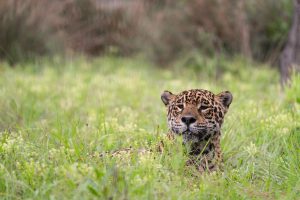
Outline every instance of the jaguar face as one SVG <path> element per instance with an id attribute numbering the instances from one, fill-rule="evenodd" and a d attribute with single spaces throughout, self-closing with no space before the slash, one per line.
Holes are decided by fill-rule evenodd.
<path id="1" fill-rule="evenodd" d="M 211 92 L 207 90 L 197 89 L 192 90 L 184 91 L 176 95 L 168 91 L 164 91 L 161 97 L 163 102 L 167 108 L 167 116 L 169 129 L 176 134 L 181 134 L 187 137 L 195 137 L 199 140 L 206 138 L 208 138 L 214 134 L 219 132 L 224 119 L 224 117 L 231 103 L 233 98 L 231 93 L 227 91 L 220 93 L 216 95 Z"/>

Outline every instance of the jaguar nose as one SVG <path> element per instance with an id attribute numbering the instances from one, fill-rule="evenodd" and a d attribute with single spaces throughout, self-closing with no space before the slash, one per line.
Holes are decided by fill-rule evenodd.
<path id="1" fill-rule="evenodd" d="M 193 123 L 196 122 L 196 118 L 192 116 L 188 115 L 190 116 L 183 116 L 181 119 L 181 121 L 187 125 L 188 126 Z"/>

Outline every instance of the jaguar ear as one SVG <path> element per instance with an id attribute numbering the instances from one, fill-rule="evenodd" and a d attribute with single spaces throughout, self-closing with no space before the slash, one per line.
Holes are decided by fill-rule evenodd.
<path id="1" fill-rule="evenodd" d="M 220 103 L 222 103 L 224 107 L 229 108 L 230 105 L 233 99 L 233 98 L 232 94 L 228 91 L 223 91 L 225 92 L 222 92 L 215 96 L 222 102 Z"/>
<path id="2" fill-rule="evenodd" d="M 163 103 L 167 106 L 170 102 L 170 101 L 175 95 L 168 91 L 164 91 L 161 95 L 161 99 Z"/>

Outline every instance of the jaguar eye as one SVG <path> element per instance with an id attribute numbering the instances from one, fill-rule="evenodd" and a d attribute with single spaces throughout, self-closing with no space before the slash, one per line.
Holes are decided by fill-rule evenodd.
<path id="1" fill-rule="evenodd" d="M 185 109 L 183 108 L 185 107 L 181 104 L 176 106 L 181 110 Z"/>
<path id="2" fill-rule="evenodd" d="M 210 107 L 207 105 L 201 105 L 199 108 L 200 112 L 201 111 L 208 109 Z"/>

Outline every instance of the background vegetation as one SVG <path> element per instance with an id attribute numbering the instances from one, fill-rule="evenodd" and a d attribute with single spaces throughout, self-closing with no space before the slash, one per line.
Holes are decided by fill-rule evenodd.
<path id="1" fill-rule="evenodd" d="M 12 64 L 20 60 L 31 59 L 37 55 L 44 55 L 76 52 L 94 56 L 111 54 L 124 56 L 141 54 L 149 60 L 161 65 L 165 65 L 193 52 L 201 52 L 210 56 L 216 54 L 225 54 L 229 56 L 240 54 L 261 61 L 270 61 L 275 64 L 286 40 L 291 22 L 293 2 L 289 0 L 244 1 L 232 0 L 201 0 L 181 1 L 159 0 L 115 0 L 111 1 L 103 0 L 55 0 L 51 1 L 45 0 L 12 0 L 0 2 L 0 58 L 8 59 Z"/>

